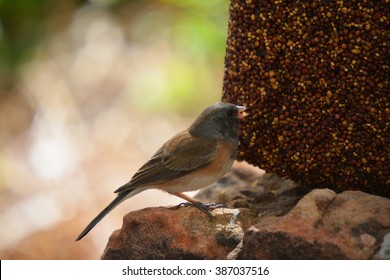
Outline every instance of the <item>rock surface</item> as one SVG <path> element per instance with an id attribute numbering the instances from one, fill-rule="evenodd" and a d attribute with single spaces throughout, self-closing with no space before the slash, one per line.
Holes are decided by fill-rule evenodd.
<path id="1" fill-rule="evenodd" d="M 311 190 L 275 176 L 239 167 L 234 169 L 215 184 L 201 191 L 196 197 L 204 202 L 222 202 L 229 208 L 219 208 L 212 211 L 213 219 L 194 207 L 168 208 L 162 207 L 145 209 L 129 213 L 124 218 L 122 229 L 115 231 L 111 236 L 102 259 L 389 259 L 390 213 L 390 199 L 372 195 L 357 191 L 348 191 L 338 194 L 328 189 L 319 189 Z"/>
<path id="2" fill-rule="evenodd" d="M 390 231 L 390 200 L 385 198 L 371 195 L 358 191 L 348 191 L 338 194 L 328 189 L 316 189 L 307 195 L 287 214 L 271 222 L 263 221 L 247 230 L 244 237 L 243 246 L 238 258 L 243 259 L 371 259 L 382 243 L 385 233 Z"/>
<path id="3" fill-rule="evenodd" d="M 211 220 L 209 216 L 199 210 L 192 207 L 180 209 L 159 207 L 160 208 L 149 208 L 129 213 L 124 218 L 123 228 L 114 232 L 110 238 L 107 246 L 101 259 L 224 259 L 239 243 L 242 240 L 244 232 L 240 225 L 236 220 L 239 211 L 235 209 L 218 208 L 212 211 L 213 219 Z"/>

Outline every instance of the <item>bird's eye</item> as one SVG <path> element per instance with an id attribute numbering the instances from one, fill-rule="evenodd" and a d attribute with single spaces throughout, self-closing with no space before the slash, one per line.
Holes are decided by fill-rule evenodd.
<path id="1" fill-rule="evenodd" d="M 233 110 L 228 110 L 227 113 L 228 116 L 233 116 Z"/>

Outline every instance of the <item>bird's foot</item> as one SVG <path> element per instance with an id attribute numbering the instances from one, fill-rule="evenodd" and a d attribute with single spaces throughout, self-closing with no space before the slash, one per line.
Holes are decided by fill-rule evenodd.
<path id="1" fill-rule="evenodd" d="M 222 208 L 226 206 L 223 204 L 213 203 L 209 203 L 205 204 L 201 202 L 192 203 L 186 202 L 182 203 L 181 203 L 175 208 L 177 209 L 180 207 L 194 207 L 198 209 L 206 214 L 212 219 L 213 216 L 212 215 L 210 211 L 210 210 L 218 208 Z"/>

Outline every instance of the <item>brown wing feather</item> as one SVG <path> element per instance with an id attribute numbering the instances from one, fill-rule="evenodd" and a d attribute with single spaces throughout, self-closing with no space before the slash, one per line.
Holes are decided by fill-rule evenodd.
<path id="1" fill-rule="evenodd" d="M 135 174 L 129 182 L 115 191 L 117 193 L 128 190 L 134 189 L 141 186 L 152 185 L 166 182 L 173 179 L 178 178 L 192 171 L 207 165 L 211 162 L 215 155 L 217 147 L 216 141 L 212 140 L 207 140 L 196 137 L 194 137 L 186 131 L 184 131 L 171 139 L 164 144 L 149 161 L 144 164 Z"/>

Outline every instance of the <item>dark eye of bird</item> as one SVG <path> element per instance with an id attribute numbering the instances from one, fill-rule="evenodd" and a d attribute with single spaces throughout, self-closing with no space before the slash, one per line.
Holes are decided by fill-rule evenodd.
<path id="1" fill-rule="evenodd" d="M 228 110 L 227 113 L 228 116 L 233 116 L 233 110 Z"/>

